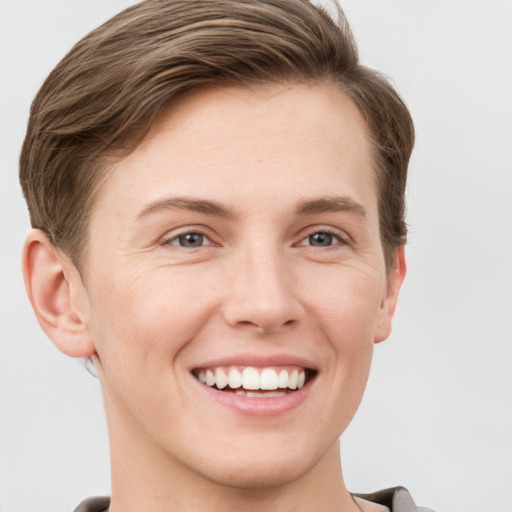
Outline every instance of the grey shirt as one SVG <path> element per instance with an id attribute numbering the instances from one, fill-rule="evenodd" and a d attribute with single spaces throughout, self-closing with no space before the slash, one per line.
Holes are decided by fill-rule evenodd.
<path id="1" fill-rule="evenodd" d="M 355 494 L 359 497 L 369 501 L 387 506 L 393 512 L 434 512 L 429 509 L 416 506 L 409 492 L 404 487 L 396 487 L 369 494 Z M 110 497 L 96 497 L 89 498 L 80 503 L 74 512 L 103 512 L 108 509 L 110 502 Z"/>
<path id="2" fill-rule="evenodd" d="M 354 494 L 357 496 L 368 501 L 386 506 L 393 512 L 434 512 L 432 509 L 416 506 L 408 490 L 403 487 L 395 487 L 393 488 L 387 489 L 368 494 Z"/>

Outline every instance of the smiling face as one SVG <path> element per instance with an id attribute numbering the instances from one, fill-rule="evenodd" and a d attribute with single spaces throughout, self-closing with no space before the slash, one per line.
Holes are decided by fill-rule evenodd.
<path id="1" fill-rule="evenodd" d="M 111 435 L 114 466 L 121 453 L 146 462 L 150 472 L 179 467 L 193 477 L 240 487 L 258 487 L 288 482 L 307 474 L 337 450 L 336 440 L 356 412 L 366 383 L 374 342 L 386 338 L 403 271 L 387 279 L 379 234 L 377 189 L 364 122 L 354 104 L 335 87 L 273 86 L 257 91 L 233 89 L 205 91 L 190 96 L 170 113 L 161 116 L 142 145 L 112 168 L 93 208 L 81 301 L 89 334 L 95 346 Z"/>

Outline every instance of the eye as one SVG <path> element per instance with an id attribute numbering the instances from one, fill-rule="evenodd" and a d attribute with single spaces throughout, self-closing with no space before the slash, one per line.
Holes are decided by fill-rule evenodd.
<path id="1" fill-rule="evenodd" d="M 331 246 L 335 238 L 332 234 L 324 232 L 320 232 L 308 236 L 307 238 L 310 246 L 322 247 Z"/>
<path id="2" fill-rule="evenodd" d="M 305 246 L 318 247 L 330 247 L 341 244 L 346 242 L 337 234 L 328 230 L 322 230 L 310 234 L 303 239 L 301 241 L 299 245 Z"/>
<path id="3" fill-rule="evenodd" d="M 196 248 L 201 247 L 205 245 L 211 241 L 204 234 L 197 232 L 189 232 L 187 233 L 181 234 L 167 241 L 166 244 L 175 246 L 179 246 L 185 248 Z"/>

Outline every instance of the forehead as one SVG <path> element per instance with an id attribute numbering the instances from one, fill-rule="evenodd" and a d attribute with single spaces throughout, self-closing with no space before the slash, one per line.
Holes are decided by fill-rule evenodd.
<path id="1" fill-rule="evenodd" d="M 209 197 L 231 204 L 258 207 L 258 200 L 272 198 L 281 202 L 296 201 L 299 196 L 349 195 L 361 201 L 376 197 L 376 186 L 367 127 L 357 107 L 339 88 L 333 86 L 275 85 L 257 89 L 222 88 L 196 92 L 160 114 L 143 142 L 128 156 L 112 166 L 98 196 L 93 214 L 104 207 L 141 209 L 145 203 L 157 200 L 161 194 Z"/>

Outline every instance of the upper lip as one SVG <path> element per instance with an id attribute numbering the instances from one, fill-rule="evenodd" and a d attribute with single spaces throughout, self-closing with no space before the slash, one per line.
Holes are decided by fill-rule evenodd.
<path id="1" fill-rule="evenodd" d="M 241 354 L 239 355 L 232 355 L 225 357 L 204 361 L 190 367 L 190 371 L 200 368 L 205 368 L 235 366 L 247 366 L 264 368 L 265 367 L 294 366 L 301 367 L 308 370 L 317 370 L 317 366 L 311 361 L 306 358 L 294 355 L 286 354 L 263 355 L 251 354 Z"/>

